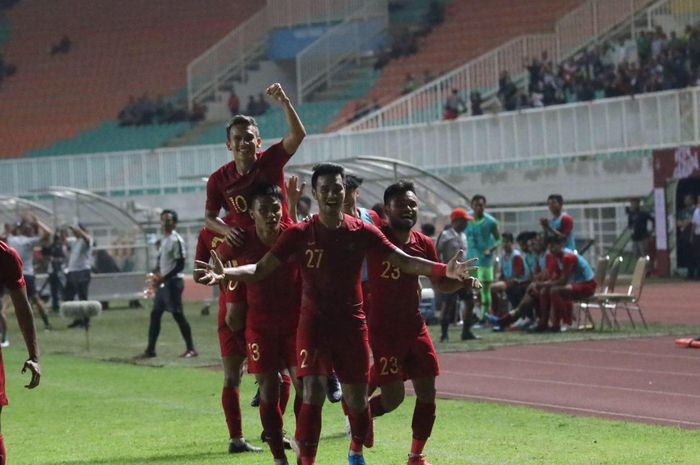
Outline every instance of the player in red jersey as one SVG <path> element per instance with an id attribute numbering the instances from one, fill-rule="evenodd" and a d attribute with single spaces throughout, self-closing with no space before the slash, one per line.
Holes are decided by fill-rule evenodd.
<path id="1" fill-rule="evenodd" d="M 240 395 L 241 369 L 246 357 L 245 339 L 243 329 L 243 324 L 233 320 L 234 316 L 233 308 L 236 304 L 245 306 L 245 302 L 236 302 L 241 298 L 235 293 L 237 282 L 222 283 L 219 295 L 218 310 L 217 332 L 224 371 L 224 380 L 221 398 L 225 418 L 229 434 L 229 453 L 252 452 L 259 452 L 263 449 L 254 446 L 245 440 L 243 434 Z M 195 261 L 208 262 L 211 257 L 211 252 L 224 242 L 224 237 L 213 232 L 205 226 L 200 231 L 195 253 Z M 196 281 L 201 276 L 195 269 L 193 276 Z M 227 263 L 233 267 L 235 262 Z"/>
<path id="2" fill-rule="evenodd" d="M 439 373 L 437 354 L 419 308 L 421 291 L 418 276 L 405 274 L 382 257 L 372 253 L 368 256 L 369 286 L 372 296 L 368 313 L 369 338 L 374 361 L 370 377 L 370 386 L 381 386 L 381 393 L 370 399 L 370 410 L 373 416 L 377 417 L 394 410 L 402 403 L 405 394 L 404 380 L 411 379 L 416 395 L 416 401 L 412 420 L 413 438 L 408 461 L 408 465 L 429 465 L 422 456 L 424 446 L 431 433 L 435 418 L 435 380 Z M 418 217 L 418 199 L 412 182 L 400 181 L 386 188 L 384 195 L 384 209 L 389 222 L 379 228 L 393 244 L 409 255 L 438 262 L 437 252 L 432 239 L 413 229 Z M 442 277 L 431 277 L 432 287 L 442 293 L 452 293 L 465 286 L 479 288 L 480 284 L 475 278 L 462 282 Z"/>
<path id="3" fill-rule="evenodd" d="M 205 224 L 211 230 L 225 237 L 233 244 L 239 245 L 242 232 L 239 228 L 252 225 L 253 221 L 248 211 L 250 202 L 249 195 L 252 188 L 259 183 L 269 183 L 277 185 L 282 189 L 285 200 L 282 205 L 283 217 L 287 217 L 286 191 L 284 183 L 283 167 L 299 147 L 306 134 L 304 127 L 280 84 L 276 83 L 267 88 L 267 94 L 282 105 L 290 132 L 279 142 L 274 144 L 261 153 L 257 152 L 263 142 L 256 122 L 252 117 L 241 115 L 234 117 L 226 126 L 227 148 L 233 155 L 233 160 L 216 170 L 209 178 L 207 185 L 207 197 L 205 207 Z M 229 211 L 225 218 L 218 218 L 221 208 Z"/>
<path id="4" fill-rule="evenodd" d="M 283 434 L 283 406 L 280 401 L 279 370 L 288 369 L 297 391 L 300 392 L 296 377 L 296 351 L 295 344 L 301 296 L 301 282 L 298 263 L 291 259 L 263 281 L 248 283 L 246 287 L 247 315 L 245 326 L 245 337 L 247 344 L 248 371 L 254 374 L 260 390 L 260 416 L 266 440 L 270 447 L 276 465 L 288 464 L 284 451 Z M 232 247 L 226 242 L 216 251 L 222 261 L 235 260 L 239 265 L 255 263 L 263 257 L 275 243 L 282 232 L 291 226 L 291 220 L 281 222 L 283 198 L 281 188 L 271 184 L 258 184 L 250 194 L 250 213 L 256 225 L 244 228 L 245 244 L 243 248 Z M 295 413 L 301 405 L 301 398 L 297 397 Z"/>
<path id="5" fill-rule="evenodd" d="M 369 350 L 366 325 L 361 296 L 360 273 L 363 260 L 368 253 L 377 253 L 404 273 L 444 276 L 465 280 L 473 268 L 466 262 L 460 262 L 461 251 L 447 265 L 409 256 L 389 242 L 377 228 L 342 213 L 344 193 L 344 169 L 338 165 L 326 163 L 314 167 L 312 178 L 312 193 L 318 202 L 320 213 L 284 232 L 268 253 L 258 263 L 232 268 L 223 268 L 219 262 L 212 266 L 201 264 L 207 275 L 199 281 L 211 283 L 225 278 L 238 281 L 259 281 L 266 278 L 294 255 L 301 263 L 302 285 L 302 303 L 297 338 L 298 376 L 302 378 L 303 402 L 298 418 L 295 442 L 301 465 L 314 465 L 321 428 L 321 413 L 328 373 L 334 368 L 343 386 L 344 397 L 349 407 L 352 437 L 349 455 L 350 465 L 364 465 L 363 444 L 371 445 L 373 438 L 369 435 L 370 419 L 367 398 L 367 388 L 369 368 Z"/>
<path id="6" fill-rule="evenodd" d="M 31 381 L 24 387 L 32 389 L 39 385 L 41 374 L 39 362 L 39 351 L 36 339 L 36 334 L 32 312 L 26 291 L 26 286 L 23 274 L 22 262 L 18 253 L 4 242 L 0 240 L 0 289 L 5 289 L 9 294 L 15 309 L 16 316 L 27 347 L 29 358 L 23 363 L 22 374 L 29 370 L 32 375 Z M 8 402 L 5 391 L 5 382 L 4 369 L 1 350 L 0 353 L 0 414 L 2 409 Z M 3 436 L 0 431 L 0 465 L 6 465 L 6 453 Z"/>

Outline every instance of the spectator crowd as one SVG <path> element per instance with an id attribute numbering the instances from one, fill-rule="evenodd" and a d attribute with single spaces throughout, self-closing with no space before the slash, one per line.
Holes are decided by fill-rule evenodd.
<path id="1" fill-rule="evenodd" d="M 158 96 L 155 100 L 150 98 L 146 92 L 139 98 L 130 95 L 127 105 L 119 112 L 117 119 L 120 127 L 131 126 L 157 125 L 184 122 L 198 122 L 204 120 L 206 116 L 206 106 L 196 102 L 191 110 L 187 107 L 186 102 L 175 98 L 165 98 Z"/>

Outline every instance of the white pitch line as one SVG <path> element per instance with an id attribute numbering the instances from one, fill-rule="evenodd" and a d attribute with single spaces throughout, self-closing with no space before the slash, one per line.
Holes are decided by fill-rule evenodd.
<path id="1" fill-rule="evenodd" d="M 468 372 L 458 372 L 446 370 L 441 370 L 441 373 L 448 373 L 454 375 L 465 377 L 473 376 L 474 377 L 489 378 L 513 381 L 522 381 L 546 384 L 550 384 L 566 386 L 591 388 L 598 389 L 618 390 L 620 391 L 659 395 L 681 397 L 695 399 L 700 399 L 700 395 L 677 393 L 670 392 L 621 387 L 595 384 L 579 383 L 533 378 L 517 377 L 501 375 L 488 374 Z"/>
<path id="2" fill-rule="evenodd" d="M 438 390 L 438 395 L 443 394 L 462 399 L 484 400 L 488 401 L 513 404 L 544 408 L 550 408 L 558 410 L 588 413 L 598 415 L 606 415 L 623 418 L 630 418 L 639 420 L 660 421 L 675 424 L 682 424 L 692 426 L 700 426 L 700 422 L 696 422 L 683 420 L 632 414 L 626 414 L 602 410 L 574 407 L 564 405 L 524 401 L 502 398 L 450 392 L 451 391 Z"/>
<path id="3" fill-rule="evenodd" d="M 576 363 L 560 362 L 543 361 L 521 358 L 507 357 L 503 357 L 484 355 L 480 352 L 476 352 L 469 358 L 474 359 L 480 359 L 534 364 L 572 367 L 585 368 L 589 368 L 605 370 L 646 373 L 651 373 L 663 375 L 683 376 L 694 377 L 700 377 L 700 373 L 665 371 L 642 369 L 619 367 L 609 367 Z"/>

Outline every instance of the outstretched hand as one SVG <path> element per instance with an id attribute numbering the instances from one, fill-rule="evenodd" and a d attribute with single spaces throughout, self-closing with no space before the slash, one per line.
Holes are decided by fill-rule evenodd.
<path id="1" fill-rule="evenodd" d="M 274 99 L 279 102 L 284 104 L 289 102 L 289 99 L 283 89 L 280 83 L 274 83 L 266 89 L 266 94 Z"/>
<path id="2" fill-rule="evenodd" d="M 25 388 L 30 389 L 34 389 L 39 385 L 41 376 L 41 371 L 39 362 L 30 358 L 24 362 L 23 369 L 22 367 L 21 373 L 26 373 L 28 369 L 31 373 L 31 379 L 29 384 L 25 385 Z"/>
<path id="3" fill-rule="evenodd" d="M 202 284 L 210 286 L 215 286 L 224 279 L 224 267 L 216 251 L 212 250 L 211 255 L 212 259 L 210 263 L 205 262 L 198 260 L 195 261 L 195 273 L 200 276 L 197 281 Z"/>
<path id="4" fill-rule="evenodd" d="M 459 250 L 455 255 L 447 264 L 446 277 L 462 281 L 464 281 L 470 278 L 470 272 L 480 269 L 478 266 L 470 266 L 479 260 L 474 258 L 463 261 L 462 260 L 464 254 L 464 250 Z"/>
<path id="5" fill-rule="evenodd" d="M 304 192 L 306 184 L 303 181 L 299 187 L 299 177 L 293 175 L 288 178 L 287 183 L 287 196 L 289 205 L 297 205 Z"/>

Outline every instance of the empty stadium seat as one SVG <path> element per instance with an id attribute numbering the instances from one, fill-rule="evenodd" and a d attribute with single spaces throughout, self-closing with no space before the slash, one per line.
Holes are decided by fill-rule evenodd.
<path id="1" fill-rule="evenodd" d="M 0 113 L 3 123 L 0 127 L 0 157 L 18 156 L 30 150 L 45 147 L 47 153 L 61 152 L 60 147 L 84 146 L 91 133 L 70 142 L 81 131 L 104 131 L 125 105 L 130 95 L 139 96 L 147 92 L 151 97 L 176 95 L 186 85 L 186 65 L 261 7 L 263 3 L 256 0 L 200 0 L 195 2 L 187 0 L 124 0 L 117 2 L 109 0 L 64 0 L 60 2 L 24 0 L 8 11 L 5 24 L 0 23 L 0 39 L 10 31 L 10 37 L 3 47 L 3 53 L 8 61 L 17 65 L 17 74 L 4 82 L 0 90 Z M 147 139 L 152 146 L 174 127 L 152 127 L 153 133 L 146 136 L 147 128 L 139 128 L 132 137 Z M 69 36 L 73 44 L 69 53 L 50 56 L 47 50 L 64 35 Z M 47 146 L 58 140 L 54 148 Z M 32 151 L 33 155 L 44 152 Z"/>

